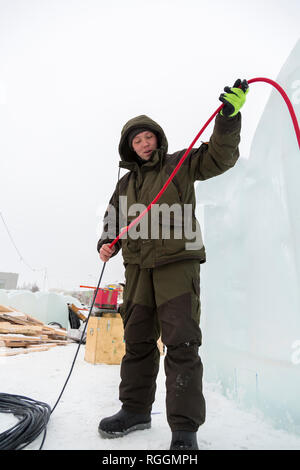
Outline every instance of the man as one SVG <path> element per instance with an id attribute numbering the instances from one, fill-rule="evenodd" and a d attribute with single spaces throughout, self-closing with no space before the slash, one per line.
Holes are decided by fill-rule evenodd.
<path id="1" fill-rule="evenodd" d="M 111 248 L 110 244 L 120 232 L 119 218 L 121 213 L 127 227 L 138 215 L 131 210 L 138 204 L 145 208 L 153 201 L 186 150 L 179 151 L 171 155 L 167 153 L 168 143 L 163 130 L 158 124 L 146 116 L 139 116 L 128 121 L 122 130 L 119 148 L 121 159 L 119 166 L 130 171 L 119 180 L 104 218 L 104 229 L 97 246 L 102 261 L 106 262 L 122 248 L 125 270 L 124 302 L 121 311 L 123 321 L 126 351 L 121 364 L 121 381 L 119 389 L 119 397 L 122 404 L 121 410 L 113 416 L 102 419 L 99 425 L 99 432 L 102 437 L 109 438 L 122 436 L 132 431 L 151 428 L 151 409 L 155 398 L 156 382 L 160 357 L 156 342 L 160 335 L 167 350 L 165 359 L 167 419 L 172 432 L 170 450 L 198 450 L 196 432 L 205 419 L 205 402 L 202 391 L 203 366 L 197 350 L 201 344 L 200 315 L 200 264 L 206 261 L 205 248 L 202 241 L 200 228 L 195 216 L 195 199 L 194 182 L 216 176 L 233 167 L 239 156 L 238 146 L 240 139 L 241 117 L 239 110 L 245 101 L 248 88 L 247 81 L 237 80 L 232 88 L 225 87 L 219 99 L 225 104 L 216 119 L 213 133 L 209 142 L 190 152 L 176 175 L 159 200 L 159 208 L 173 208 L 167 214 L 159 213 L 155 220 L 152 215 L 157 214 L 155 204 L 143 218 L 154 232 L 138 233 L 132 229 Z M 109 227 L 114 219 L 116 235 L 110 233 Z M 190 208 L 188 218 L 182 211 L 186 208 Z M 126 209 L 121 204 L 125 197 Z M 115 219 L 111 213 L 111 207 L 115 212 Z"/>

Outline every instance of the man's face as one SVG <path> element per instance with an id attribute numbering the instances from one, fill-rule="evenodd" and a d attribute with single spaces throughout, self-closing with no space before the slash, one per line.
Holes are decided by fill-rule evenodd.
<path id="1" fill-rule="evenodd" d="M 153 132 L 149 131 L 145 131 L 136 135 L 132 141 L 132 145 L 133 149 L 137 154 L 138 156 L 144 160 L 149 160 L 153 151 L 157 149 L 157 138 L 155 134 Z"/>

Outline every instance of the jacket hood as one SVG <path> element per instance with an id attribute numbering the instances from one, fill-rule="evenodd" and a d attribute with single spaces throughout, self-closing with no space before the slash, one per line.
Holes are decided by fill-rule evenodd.
<path id="1" fill-rule="evenodd" d="M 133 162 L 137 161 L 137 155 L 130 147 L 128 141 L 128 136 L 130 132 L 136 128 L 146 127 L 155 133 L 158 139 L 158 149 L 162 149 L 165 154 L 168 148 L 168 143 L 164 132 L 162 128 L 154 121 L 146 115 L 140 115 L 128 121 L 124 126 L 121 132 L 121 137 L 119 145 L 119 153 L 122 161 L 129 162 Z"/>

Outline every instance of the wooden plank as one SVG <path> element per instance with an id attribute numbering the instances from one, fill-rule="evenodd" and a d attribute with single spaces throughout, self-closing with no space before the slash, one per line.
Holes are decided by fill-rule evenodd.
<path id="1" fill-rule="evenodd" d="M 49 343 L 33 344 L 29 344 L 25 347 L 26 351 L 28 349 L 34 348 L 32 349 L 37 349 L 37 350 L 44 347 L 47 347 L 48 349 L 53 348 L 57 346 L 65 345 L 68 343 L 64 342 L 62 343 Z"/>
<path id="2" fill-rule="evenodd" d="M 32 323 L 36 325 L 41 325 L 41 326 L 45 324 L 41 321 L 27 314 L 26 313 L 27 320 Z"/>
<path id="3" fill-rule="evenodd" d="M 49 335 L 62 338 L 67 337 L 67 331 L 65 330 L 48 327 L 43 324 L 36 325 L 23 321 L 15 323 L 16 322 L 11 322 L 9 317 L 2 317 L 0 323 L 0 332 L 7 332 L 5 331 L 1 331 L 1 328 L 9 330 L 10 329 L 13 331 L 22 333 L 23 331 L 30 330 L 35 334 L 42 334 Z M 10 328 L 9 327 L 10 324 Z"/>
<path id="4" fill-rule="evenodd" d="M 18 325 L 7 322 L 1 321 L 0 324 L 0 333 L 18 333 L 26 335 L 35 335 L 42 334 L 43 330 L 38 326 L 34 326 Z"/>
<path id="5" fill-rule="evenodd" d="M 57 346 L 61 346 L 63 344 L 58 344 L 54 343 L 52 344 L 44 343 L 46 344 L 28 345 L 24 347 L 0 347 L 0 357 L 12 356 L 22 354 L 27 354 L 32 352 L 47 351 L 52 348 Z M 64 342 L 64 345 L 68 343 Z"/>
<path id="6" fill-rule="evenodd" d="M 22 347 L 27 345 L 25 344 L 38 344 L 47 343 L 64 344 L 67 342 L 64 340 L 59 340 L 49 339 L 49 337 L 45 335 L 37 336 L 28 336 L 20 334 L 21 335 L 13 334 L 0 334 L 0 344 L 2 343 L 6 345 L 7 346 L 12 346 L 17 345 Z"/>
<path id="7" fill-rule="evenodd" d="M 6 347 L 8 348 L 0 348 L 0 357 L 8 356 L 12 356 L 16 355 L 21 354 L 25 351 L 24 350 L 23 348 L 10 348 Z"/>
<path id="8" fill-rule="evenodd" d="M 36 344 L 40 344 L 40 342 L 36 341 L 30 341 L 32 342 L 25 341 L 22 339 L 12 339 L 8 338 L 4 340 L 1 337 L 0 339 L 0 344 L 4 344 L 7 347 L 25 347 L 28 345 Z"/>
<path id="9" fill-rule="evenodd" d="M 41 341 L 44 343 L 54 343 L 58 345 L 63 345 L 67 343 L 67 341 L 65 340 L 55 339 L 51 339 L 48 337 L 45 339 Z"/>
<path id="10" fill-rule="evenodd" d="M 46 326 L 44 324 L 43 328 L 43 332 L 49 336 L 52 335 L 63 337 L 67 337 L 67 332 L 66 330 L 58 329 L 52 328 L 54 327 Z"/>
<path id="11" fill-rule="evenodd" d="M 19 324 L 24 325 L 28 324 L 26 318 L 26 316 L 21 314 L 15 315 L 11 314 L 13 313 L 0 312 L 0 318 L 6 321 L 8 321 L 15 324 Z M 16 313 L 18 313 L 17 311 Z"/>
<path id="12" fill-rule="evenodd" d="M 1 334 L 0 337 L 0 341 L 3 340 L 23 340 L 28 342 L 33 341 L 41 341 L 41 336 L 28 336 L 20 334 L 17 334 L 9 333 L 7 334 Z"/>
<path id="13" fill-rule="evenodd" d="M 26 348 L 23 349 L 23 353 L 26 354 L 33 352 L 46 351 L 48 351 L 50 348 L 50 346 L 40 345 L 38 347 L 34 347 L 34 346 Z"/>
<path id="14" fill-rule="evenodd" d="M 38 347 L 20 348 L 6 348 L 5 350 L 1 350 L 0 348 L 0 357 L 7 356 L 12 356 L 22 354 L 27 354 L 33 352 L 45 351 L 49 350 L 51 346 L 48 346 L 42 345 Z"/>

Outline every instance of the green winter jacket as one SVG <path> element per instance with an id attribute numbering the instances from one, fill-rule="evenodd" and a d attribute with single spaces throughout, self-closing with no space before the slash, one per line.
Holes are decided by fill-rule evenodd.
<path id="1" fill-rule="evenodd" d="M 138 264 L 142 268 L 152 268 L 163 264 L 183 260 L 196 259 L 203 263 L 207 260 L 199 223 L 195 216 L 195 208 L 196 202 L 194 184 L 195 180 L 204 180 L 221 174 L 234 166 L 239 156 L 238 144 L 240 140 L 241 116 L 239 112 L 234 118 L 227 118 L 220 115 L 216 117 L 213 133 L 208 143 L 204 143 L 198 148 L 193 148 L 190 152 L 174 178 L 158 201 L 135 227 L 135 233 L 131 236 L 132 229 L 114 245 L 116 249 L 114 256 L 122 249 L 124 264 Z M 98 252 L 104 243 L 111 243 L 121 231 L 123 227 L 127 226 L 138 216 L 142 209 L 136 213 L 131 210 L 137 208 L 133 204 L 141 204 L 147 207 L 159 192 L 184 153 L 186 149 L 171 154 L 167 153 L 168 143 L 163 130 L 157 123 L 145 115 L 141 115 L 128 121 L 122 130 L 119 146 L 120 160 L 119 167 L 129 170 L 119 181 L 109 203 L 103 222 L 103 232 L 97 244 Z M 148 126 L 158 137 L 158 149 L 152 152 L 151 159 L 141 165 L 137 162 L 135 153 L 128 145 L 128 135 L 134 128 Z M 138 228 L 142 229 L 142 222 L 144 230 L 142 236 L 138 237 Z M 146 238 L 144 232 L 148 225 L 148 230 Z M 111 230 L 112 225 L 115 230 Z"/>

